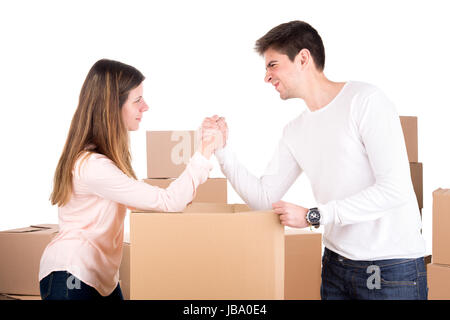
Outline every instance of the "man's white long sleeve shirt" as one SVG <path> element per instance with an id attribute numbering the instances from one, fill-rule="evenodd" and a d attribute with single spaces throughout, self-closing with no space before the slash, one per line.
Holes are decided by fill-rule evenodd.
<path id="1" fill-rule="evenodd" d="M 401 258 L 417 258 L 425 255 L 425 243 L 420 231 L 421 225 L 420 213 L 412 184 L 408 159 L 399 116 L 392 102 L 374 85 L 349 80 L 329 104 L 313 113 L 307 109 L 285 127 L 277 149 L 263 177 L 257 178 L 241 165 L 228 146 L 215 152 L 222 171 L 243 200 L 256 210 L 272 209 L 272 203 L 279 201 L 301 173 L 305 173 L 311 182 L 313 192 L 322 216 L 321 223 L 324 227 L 323 241 L 327 248 L 347 258 L 354 260 L 375 260 Z"/>

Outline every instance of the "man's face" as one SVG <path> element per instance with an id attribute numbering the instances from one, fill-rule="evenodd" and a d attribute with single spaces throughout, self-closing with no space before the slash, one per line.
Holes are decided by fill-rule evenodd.
<path id="1" fill-rule="evenodd" d="M 298 92 L 300 88 L 300 78 L 301 72 L 299 64 L 296 63 L 297 59 L 292 62 L 287 55 L 281 53 L 273 49 L 269 48 L 264 53 L 266 69 L 265 81 L 272 84 L 280 94 L 280 98 L 284 100 L 292 98 L 298 98 Z"/>

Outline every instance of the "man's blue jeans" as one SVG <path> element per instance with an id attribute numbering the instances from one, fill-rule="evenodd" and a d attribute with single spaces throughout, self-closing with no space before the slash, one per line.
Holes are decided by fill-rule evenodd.
<path id="1" fill-rule="evenodd" d="M 361 261 L 349 260 L 326 248 L 322 260 L 322 273 L 321 296 L 322 300 L 340 300 L 351 299 L 380 300 L 384 299 L 391 300 L 427 300 L 428 293 L 427 282 L 427 275 L 423 257 L 415 259 L 392 259 L 372 261 Z"/>
<path id="2" fill-rule="evenodd" d="M 40 281 L 40 292 L 42 300 L 123 300 L 123 296 L 121 290 L 119 283 L 114 291 L 108 296 L 104 297 L 100 295 L 96 289 L 86 284 L 72 275 L 71 273 L 64 271 L 56 271 L 51 273 Z"/>

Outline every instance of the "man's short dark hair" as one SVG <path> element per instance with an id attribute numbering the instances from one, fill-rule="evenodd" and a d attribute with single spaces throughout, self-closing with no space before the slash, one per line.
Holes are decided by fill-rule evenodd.
<path id="1" fill-rule="evenodd" d="M 270 48 L 287 55 L 291 61 L 294 61 L 296 55 L 303 49 L 308 49 L 310 52 L 316 66 L 319 71 L 323 71 L 325 62 L 325 52 L 322 40 L 319 34 L 312 26 L 305 22 L 301 21 L 293 21 L 281 24 L 273 28 L 262 37 L 256 41 L 255 49 L 261 56 Z"/>

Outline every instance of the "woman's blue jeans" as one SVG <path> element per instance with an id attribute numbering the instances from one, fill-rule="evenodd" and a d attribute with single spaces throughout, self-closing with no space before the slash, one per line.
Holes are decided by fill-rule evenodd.
<path id="1" fill-rule="evenodd" d="M 105 297 L 99 294 L 99 292 L 94 288 L 86 284 L 68 272 L 64 271 L 54 271 L 40 281 L 40 292 L 42 300 L 123 300 L 122 292 L 119 284 L 110 295 Z"/>

